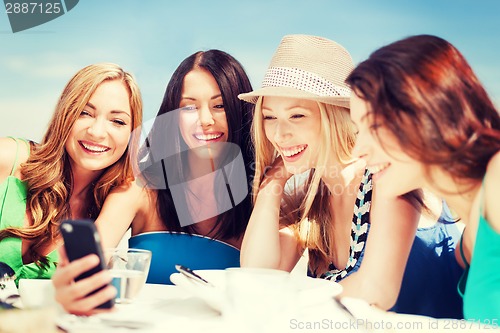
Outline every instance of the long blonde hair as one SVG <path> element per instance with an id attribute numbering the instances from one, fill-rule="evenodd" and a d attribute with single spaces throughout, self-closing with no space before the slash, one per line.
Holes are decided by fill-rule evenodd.
<path id="1" fill-rule="evenodd" d="M 71 217 L 69 202 L 72 190 L 73 178 L 68 155 L 65 149 L 65 145 L 73 125 L 99 85 L 106 81 L 119 80 L 124 83 L 128 90 L 132 121 L 132 130 L 142 123 L 142 101 L 140 91 L 134 78 L 117 65 L 110 63 L 101 63 L 87 66 L 76 73 L 65 87 L 60 97 L 51 120 L 40 145 L 32 145 L 32 151 L 26 163 L 21 165 L 22 180 L 26 182 L 28 191 L 27 198 L 27 211 L 31 216 L 32 222 L 29 227 L 17 228 L 8 228 L 0 231 L 0 240 L 7 237 L 16 237 L 33 241 L 28 252 L 34 262 L 43 267 L 47 267 L 48 260 L 41 252 L 47 246 L 56 240 L 59 235 L 59 224 L 63 219 Z M 87 208 L 89 213 L 88 217 L 95 219 L 98 215 L 105 199 L 108 194 L 114 187 L 129 183 L 134 179 L 130 163 L 135 163 L 139 140 L 139 131 L 133 131 L 127 149 L 118 161 L 105 169 L 98 179 L 93 182 L 88 189 Z"/>
<path id="2" fill-rule="evenodd" d="M 349 110 L 345 108 L 328 104 L 318 103 L 320 114 L 321 127 L 320 134 L 321 138 L 319 154 L 315 169 L 311 170 L 309 177 L 304 186 L 295 186 L 293 192 L 284 194 L 280 220 L 282 224 L 292 227 L 299 242 L 300 251 L 307 247 L 309 251 L 309 267 L 314 270 L 325 270 L 328 265 L 328 259 L 331 255 L 331 246 L 335 229 L 335 223 L 329 209 L 328 198 L 329 190 L 321 179 L 324 173 L 329 171 L 328 162 L 332 160 L 329 154 L 334 153 L 337 161 L 342 165 L 346 165 L 354 161 L 352 153 L 356 138 L 355 129 L 350 118 Z M 263 126 L 262 107 L 262 97 L 256 102 L 252 132 L 255 149 L 255 173 L 252 194 L 255 199 L 265 175 L 265 171 L 275 160 L 277 153 L 272 145 L 266 138 Z M 307 192 L 301 191 L 302 187 Z"/>

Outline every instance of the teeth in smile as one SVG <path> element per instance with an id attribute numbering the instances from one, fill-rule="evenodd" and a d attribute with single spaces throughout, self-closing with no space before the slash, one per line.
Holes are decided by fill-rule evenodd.
<path id="1" fill-rule="evenodd" d="M 221 134 L 196 134 L 194 135 L 196 139 L 201 140 L 207 141 L 216 139 L 221 137 L 223 135 Z"/>
<path id="2" fill-rule="evenodd" d="M 84 148 L 93 152 L 96 152 L 101 153 L 106 151 L 110 148 L 103 147 L 100 147 L 87 144 L 82 142 L 83 143 L 81 143 Z"/>
<path id="3" fill-rule="evenodd" d="M 303 147 L 297 147 L 292 149 L 288 149 L 286 150 L 282 149 L 282 154 L 287 157 L 290 157 L 296 155 L 301 152 L 307 147 L 305 146 L 301 146 Z"/>
<path id="4" fill-rule="evenodd" d="M 385 163 L 377 165 L 368 167 L 369 171 L 373 174 L 375 174 L 387 168 L 390 164 L 391 163 Z"/>

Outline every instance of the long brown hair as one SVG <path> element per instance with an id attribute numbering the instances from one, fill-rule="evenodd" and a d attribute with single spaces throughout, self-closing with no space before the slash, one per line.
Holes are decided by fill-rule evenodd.
<path id="1" fill-rule="evenodd" d="M 472 185 L 484 177 L 487 165 L 492 156 L 500 150 L 500 116 L 482 85 L 463 56 L 455 47 L 445 40 L 435 36 L 420 35 L 410 37 L 385 46 L 371 54 L 367 60 L 358 65 L 346 80 L 357 95 L 368 103 L 376 121 L 380 123 L 393 134 L 408 155 L 430 166 L 437 166 L 445 170 L 457 181 Z M 428 167 L 427 175 L 431 177 Z M 373 129 L 374 133 L 378 135 L 377 130 Z"/>
<path id="2" fill-rule="evenodd" d="M 69 200 L 71 196 L 73 180 L 68 154 L 65 149 L 65 145 L 73 125 L 92 95 L 100 84 L 106 81 L 119 80 L 123 82 L 128 89 L 132 120 L 132 130 L 141 124 L 142 118 L 142 99 L 137 83 L 131 74 L 124 71 L 117 65 L 109 63 L 101 63 L 87 66 L 75 74 L 65 87 L 59 99 L 55 111 L 40 145 L 31 145 L 32 150 L 26 163 L 21 165 L 22 180 L 26 182 L 28 191 L 27 198 L 27 213 L 31 215 L 32 222 L 29 227 L 17 228 L 6 228 L 0 232 L 0 240 L 9 237 L 16 237 L 32 241 L 29 251 L 29 256 L 42 267 L 47 267 L 48 259 L 40 252 L 59 237 L 59 224 L 63 219 L 71 217 L 69 206 Z M 98 215 L 105 199 L 108 194 L 114 187 L 131 182 L 134 178 L 130 164 L 136 160 L 138 145 L 138 131 L 133 131 L 129 144 L 125 152 L 117 162 L 105 169 L 101 175 L 90 186 L 86 202 L 89 215 L 87 217 L 95 219 Z"/>
<path id="3" fill-rule="evenodd" d="M 162 116 L 179 109 L 185 76 L 194 69 L 203 69 L 210 73 L 217 83 L 221 93 L 229 129 L 227 142 L 237 145 L 240 149 L 245 166 L 247 189 L 249 193 L 252 172 L 253 153 L 250 141 L 250 126 L 252 118 L 253 105 L 237 99 L 238 94 L 251 91 L 252 87 L 249 79 L 242 65 L 232 55 L 220 50 L 213 49 L 196 52 L 182 61 L 173 74 L 167 86 L 161 106 L 156 118 L 155 123 L 148 136 L 148 143 L 141 149 L 139 158 L 144 165 L 151 165 L 141 173 L 148 185 L 161 183 L 160 186 L 153 185 L 152 188 L 157 188 L 157 209 L 164 225 L 170 231 L 184 232 L 192 234 L 198 233 L 196 223 L 182 227 L 179 218 L 180 214 L 187 215 L 185 209 L 176 207 L 170 187 L 175 184 L 164 176 L 163 165 L 168 159 L 163 156 L 159 159 L 150 152 L 150 148 L 155 146 L 166 147 L 174 152 L 175 156 L 188 149 L 178 129 L 178 121 L 171 122 L 167 125 L 161 121 Z M 223 240 L 243 237 L 251 212 L 251 203 L 249 194 L 239 203 L 232 208 L 217 216 L 217 221 L 209 234 L 212 238 Z M 170 171 L 182 175 L 188 167 L 182 158 L 175 158 L 170 166 Z M 222 187 L 217 193 L 225 193 Z"/>

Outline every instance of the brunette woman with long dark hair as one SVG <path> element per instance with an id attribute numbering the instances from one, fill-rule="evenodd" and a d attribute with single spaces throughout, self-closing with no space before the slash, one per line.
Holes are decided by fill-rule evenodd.
<path id="1" fill-rule="evenodd" d="M 354 92 L 351 98 L 351 116 L 359 131 L 355 149 L 356 154 L 367 161 L 368 166 L 374 170 L 373 179 L 388 196 L 399 196 L 419 188 L 426 188 L 444 199 L 466 226 L 462 239 L 456 251 L 457 259 L 467 269 L 458 288 L 464 295 L 464 315 L 466 319 L 480 320 L 494 325 L 500 316 L 500 207 L 496 202 L 500 196 L 500 116 L 484 88 L 462 54 L 450 43 L 439 37 L 427 35 L 418 35 L 389 44 L 372 53 L 368 59 L 357 66 L 347 79 Z"/>

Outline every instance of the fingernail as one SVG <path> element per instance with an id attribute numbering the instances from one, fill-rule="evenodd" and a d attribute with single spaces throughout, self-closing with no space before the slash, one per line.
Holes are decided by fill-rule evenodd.
<path id="1" fill-rule="evenodd" d="M 114 298 L 117 294 L 117 289 L 113 286 L 111 287 L 108 293 L 108 294 L 110 298 Z"/>
<path id="2" fill-rule="evenodd" d="M 89 256 L 88 259 L 89 263 L 96 264 L 99 262 L 99 257 L 97 255 L 93 254 Z"/>

